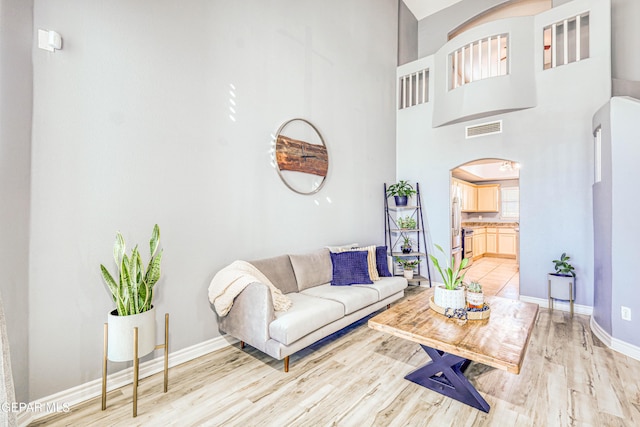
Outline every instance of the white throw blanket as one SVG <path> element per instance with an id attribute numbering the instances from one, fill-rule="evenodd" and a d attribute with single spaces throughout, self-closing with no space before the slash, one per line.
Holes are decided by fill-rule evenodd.
<path id="1" fill-rule="evenodd" d="M 209 301 L 214 305 L 215 309 L 219 316 L 226 316 L 231 309 L 235 298 L 243 291 L 245 287 L 251 283 L 258 282 L 265 284 L 270 288 L 275 311 L 286 311 L 292 304 L 291 300 L 278 289 L 271 282 L 264 274 L 251 264 L 245 261 L 237 260 L 217 273 L 212 280 L 208 289 Z"/>

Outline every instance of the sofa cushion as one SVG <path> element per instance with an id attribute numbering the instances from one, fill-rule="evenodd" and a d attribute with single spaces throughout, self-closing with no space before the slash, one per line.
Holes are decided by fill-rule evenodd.
<path id="1" fill-rule="evenodd" d="M 387 246 L 376 246 L 376 268 L 380 277 L 391 277 L 392 275 L 389 270 L 388 263 Z"/>
<path id="2" fill-rule="evenodd" d="M 374 283 L 370 280 L 367 258 L 368 260 L 368 251 L 349 251 L 338 253 L 330 253 L 332 265 L 332 272 L 331 285 L 338 286 L 345 286 L 353 284 L 369 284 Z"/>
<path id="3" fill-rule="evenodd" d="M 351 287 L 360 287 L 368 289 L 374 289 L 378 294 L 378 299 L 382 300 L 403 290 L 408 286 L 407 280 L 403 277 L 397 276 L 391 277 L 383 277 L 379 280 L 375 282 L 371 285 L 354 285 Z"/>
<path id="4" fill-rule="evenodd" d="M 260 270 L 272 283 L 275 286 L 285 294 L 298 291 L 298 287 L 292 266 L 288 255 L 282 255 L 276 257 L 252 261 L 248 262 Z"/>
<path id="5" fill-rule="evenodd" d="M 380 279 L 377 269 L 376 264 L 376 248 L 375 244 L 370 246 L 352 248 L 347 251 L 367 251 L 368 253 L 367 260 L 369 276 L 372 281 L 376 281 Z"/>
<path id="6" fill-rule="evenodd" d="M 294 273 L 296 278 L 299 291 L 330 282 L 332 277 L 332 267 L 329 249 L 324 248 L 311 253 L 298 255 L 289 255 Z"/>
<path id="7" fill-rule="evenodd" d="M 292 300 L 292 305 L 286 312 L 275 312 L 276 319 L 269 324 L 269 334 L 271 338 L 285 345 L 289 345 L 312 332 L 344 316 L 344 308 L 342 304 L 331 300 L 318 298 L 300 293 L 292 293 L 287 296 Z"/>
<path id="8" fill-rule="evenodd" d="M 378 292 L 366 285 L 360 286 L 333 286 L 327 284 L 311 288 L 300 293 L 306 295 L 334 301 L 341 303 L 344 307 L 343 314 L 346 315 L 350 314 L 378 301 L 379 299 Z"/>

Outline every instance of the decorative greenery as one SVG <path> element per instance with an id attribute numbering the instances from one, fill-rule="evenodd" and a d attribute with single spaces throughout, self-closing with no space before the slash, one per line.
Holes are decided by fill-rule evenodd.
<path id="1" fill-rule="evenodd" d="M 413 242 L 409 235 L 403 235 L 403 246 L 411 247 Z"/>
<path id="2" fill-rule="evenodd" d="M 574 267 L 569 263 L 570 257 L 563 253 L 559 260 L 552 260 L 555 265 L 556 274 L 566 275 L 570 275 L 575 277 Z"/>
<path id="3" fill-rule="evenodd" d="M 142 313 L 151 309 L 153 294 L 153 287 L 160 277 L 160 267 L 162 255 L 162 250 L 158 251 L 158 247 L 160 239 L 160 231 L 158 225 L 154 225 L 150 243 L 150 250 L 151 258 L 146 268 L 143 272 L 141 257 L 136 244 L 129 257 L 125 254 L 126 248 L 125 241 L 121 233 L 117 232 L 113 250 L 114 259 L 118 268 L 119 279 L 117 283 L 104 265 L 100 265 L 103 278 L 111 292 L 116 305 L 118 316 L 124 316 Z"/>
<path id="4" fill-rule="evenodd" d="M 417 267 L 420 263 L 420 259 L 411 259 L 411 260 L 403 258 L 397 257 L 395 257 L 396 262 L 400 263 L 402 266 L 404 270 L 412 270 Z"/>
<path id="5" fill-rule="evenodd" d="M 430 254 L 429 256 L 434 264 L 434 265 L 442 277 L 446 290 L 455 290 L 461 285 L 466 273 L 460 274 L 462 270 L 466 267 L 469 261 L 466 257 L 463 259 L 457 269 L 454 268 L 455 261 L 453 255 L 451 258 L 451 265 L 443 269 L 440 265 L 438 260 L 435 256 Z M 445 253 L 441 246 L 435 244 L 435 247 L 446 257 Z"/>
<path id="6" fill-rule="evenodd" d="M 477 281 L 472 281 L 467 285 L 467 289 L 469 292 L 482 293 L 482 285 Z"/>
<path id="7" fill-rule="evenodd" d="M 417 193 L 415 189 L 405 180 L 400 180 L 398 183 L 390 185 L 387 189 L 387 197 L 396 196 L 402 197 L 405 196 L 411 196 Z"/>
<path id="8" fill-rule="evenodd" d="M 411 217 L 407 216 L 405 217 L 399 217 L 397 221 L 397 224 L 400 229 L 416 229 L 417 225 L 417 223 L 415 219 Z"/>

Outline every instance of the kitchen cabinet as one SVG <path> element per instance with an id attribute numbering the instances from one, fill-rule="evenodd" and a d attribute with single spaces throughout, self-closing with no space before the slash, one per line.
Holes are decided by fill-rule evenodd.
<path id="1" fill-rule="evenodd" d="M 477 185 L 453 178 L 452 182 L 454 187 L 459 189 L 461 212 L 499 212 L 499 184 Z"/>
<path id="2" fill-rule="evenodd" d="M 477 188 L 470 184 L 465 183 L 461 183 L 462 195 L 462 212 L 475 212 L 477 209 Z"/>
<path id="3" fill-rule="evenodd" d="M 498 232 L 498 254 L 503 255 L 516 256 L 517 246 L 516 232 L 514 229 L 506 228 L 501 228 Z"/>
<path id="4" fill-rule="evenodd" d="M 473 249 L 474 259 L 481 257 L 486 253 L 486 228 L 474 228 L 473 241 Z"/>
<path id="5" fill-rule="evenodd" d="M 482 185 L 476 187 L 477 193 L 477 203 L 476 208 L 478 212 L 499 212 L 499 192 L 500 184 L 493 184 L 491 185 Z"/>
<path id="6" fill-rule="evenodd" d="M 498 235 L 497 228 L 486 228 L 486 253 L 497 254 L 498 252 L 498 241 L 497 237 Z"/>

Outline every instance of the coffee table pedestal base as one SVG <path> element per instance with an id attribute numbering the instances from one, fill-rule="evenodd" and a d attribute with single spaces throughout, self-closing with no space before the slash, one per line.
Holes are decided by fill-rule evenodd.
<path id="1" fill-rule="evenodd" d="M 421 346 L 429 356 L 432 361 L 408 374 L 405 378 L 415 383 L 487 413 L 489 412 L 490 406 L 463 374 L 471 361 L 464 358 L 429 347 L 421 344 Z"/>

